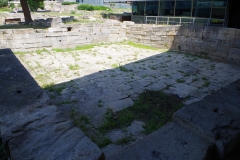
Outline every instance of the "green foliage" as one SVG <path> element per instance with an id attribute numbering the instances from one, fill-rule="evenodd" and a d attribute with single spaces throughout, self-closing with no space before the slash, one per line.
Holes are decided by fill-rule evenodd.
<path id="1" fill-rule="evenodd" d="M 82 4 L 78 6 L 78 10 L 86 10 L 90 11 L 97 10 L 105 10 L 107 11 L 112 10 L 108 7 L 102 6 L 95 6 L 86 4 Z"/>
<path id="2" fill-rule="evenodd" d="M 86 50 L 94 48 L 95 45 L 91 44 L 90 45 L 78 46 L 77 46 L 74 48 L 68 48 L 64 49 L 58 48 L 52 49 L 56 52 L 69 52 L 79 50 Z"/>
<path id="3" fill-rule="evenodd" d="M 62 2 L 62 5 L 69 5 L 78 4 L 78 2 Z"/>
<path id="4" fill-rule="evenodd" d="M 15 8 L 15 5 L 12 3 L 10 3 L 10 8 L 13 9 Z"/>
<path id="5" fill-rule="evenodd" d="M 12 11 L 10 8 L 6 7 L 1 8 L 0 6 L 0 12 L 8 12 Z"/>
<path id="6" fill-rule="evenodd" d="M 0 0 L 0 8 L 5 7 L 8 5 L 8 0 Z"/>
<path id="7" fill-rule="evenodd" d="M 159 49 L 154 47 L 141 44 L 130 41 L 126 41 L 128 42 L 123 42 L 123 44 L 127 43 L 126 44 L 137 48 L 148 49 L 153 50 L 157 50 Z"/>
<path id="8" fill-rule="evenodd" d="M 43 0 L 27 0 L 29 7 L 31 11 L 37 11 L 38 8 L 43 9 L 44 9 L 44 5 Z"/>
<path id="9" fill-rule="evenodd" d="M 107 110 L 105 114 L 105 121 L 101 127 L 99 129 L 104 133 L 116 128 L 120 128 L 128 126 L 133 122 L 133 120 L 137 119 L 142 121 L 145 122 L 144 129 L 145 129 L 145 133 L 148 134 L 163 126 L 165 124 L 171 121 L 172 117 L 172 114 L 183 106 L 183 105 L 179 99 L 173 95 L 168 95 L 160 91 L 145 91 L 144 93 L 140 94 L 138 98 L 134 103 L 133 105 L 127 108 L 122 110 L 115 113 L 110 109 Z"/>

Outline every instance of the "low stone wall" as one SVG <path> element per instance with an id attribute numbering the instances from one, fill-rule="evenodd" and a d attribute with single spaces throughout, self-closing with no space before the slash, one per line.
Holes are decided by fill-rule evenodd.
<path id="1" fill-rule="evenodd" d="M 122 23 L 110 20 L 102 24 L 80 24 L 62 25 L 61 27 L 51 28 L 44 30 L 25 29 L 11 30 L 0 30 L 0 48 L 10 48 L 14 51 L 20 51 L 33 50 L 50 47 L 57 48 L 66 48 L 93 43 L 118 42 L 124 40 L 129 40 L 146 45 L 150 45 L 159 48 L 164 48 L 175 51 L 199 55 L 216 60 L 239 64 L 240 64 L 240 30 L 236 29 L 212 27 L 197 27 L 175 26 L 160 26 L 139 24 L 135 24 L 132 22 L 126 22 Z"/>
<path id="2" fill-rule="evenodd" d="M 150 45 L 159 48 L 164 48 L 169 49 L 175 51 L 180 51 L 199 55 L 213 59 L 217 60 L 230 62 L 233 63 L 240 64 L 240 30 L 236 29 L 215 27 L 197 27 L 175 26 L 166 26 L 144 25 L 133 25 L 128 28 L 127 32 L 127 36 L 129 40 L 147 45 Z"/>
<path id="3" fill-rule="evenodd" d="M 66 5 L 60 5 L 63 3 L 56 1 L 44 1 L 44 6 L 45 10 L 57 11 L 58 12 L 69 12 L 77 10 L 77 6 L 80 4 Z"/>
<path id="4" fill-rule="evenodd" d="M 49 28 L 45 30 L 39 29 L 10 29 L 0 30 L 0 48 L 10 48 L 14 51 L 29 51 L 46 48 L 66 48 L 89 44 L 112 42 L 119 42 L 127 39 L 126 34 L 126 25 L 118 22 L 108 22 L 110 23 L 98 24 L 94 24 L 70 25 L 72 26 L 65 25 L 61 27 L 53 28 Z"/>

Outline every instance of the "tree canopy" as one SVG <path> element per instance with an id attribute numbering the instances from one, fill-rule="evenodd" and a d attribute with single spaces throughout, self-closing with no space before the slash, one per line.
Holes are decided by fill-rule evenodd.
<path id="1" fill-rule="evenodd" d="M 20 0 L 20 1 L 24 15 L 25 20 L 25 24 L 28 24 L 33 21 L 31 17 L 30 9 L 31 11 L 35 11 L 39 8 L 44 9 L 44 5 L 43 0 Z"/>

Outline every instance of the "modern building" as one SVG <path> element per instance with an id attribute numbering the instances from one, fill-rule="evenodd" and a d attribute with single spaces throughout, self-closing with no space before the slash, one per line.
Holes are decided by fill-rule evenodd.
<path id="1" fill-rule="evenodd" d="M 77 0 L 75 1 L 83 4 L 88 4 L 102 6 L 102 5 L 109 6 L 109 3 L 104 2 L 104 0 Z M 118 8 L 131 8 L 130 4 L 124 3 L 119 3 L 115 2 L 115 7 Z"/>
<path id="2" fill-rule="evenodd" d="M 132 21 L 139 23 L 175 24 L 188 25 L 199 25 L 216 26 L 236 28 L 240 28 L 240 9 L 237 8 L 240 6 L 240 0 L 104 0 L 104 2 L 109 2 L 113 3 L 117 2 L 126 3 L 132 3 Z"/>

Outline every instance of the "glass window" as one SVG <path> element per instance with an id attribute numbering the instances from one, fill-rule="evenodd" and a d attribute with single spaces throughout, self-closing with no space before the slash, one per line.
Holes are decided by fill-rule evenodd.
<path id="1" fill-rule="evenodd" d="M 213 8 L 212 10 L 212 14 L 211 18 L 213 18 L 224 19 L 225 13 L 225 8 Z"/>
<path id="2" fill-rule="evenodd" d="M 210 18 L 211 9 L 212 1 L 213 0 L 194 0 L 193 9 L 193 17 L 197 17 Z"/>
<path id="3" fill-rule="evenodd" d="M 149 1 L 151 2 L 146 2 L 146 9 L 145 14 L 148 16 L 158 16 L 158 3 L 160 2 L 156 1 Z"/>
<path id="4" fill-rule="evenodd" d="M 174 12 L 175 0 L 161 0 L 160 3 L 160 16 L 174 16 Z"/>
<path id="5" fill-rule="evenodd" d="M 185 16 L 190 17 L 191 15 L 191 11 L 192 1 L 190 0 L 177 0 L 176 3 L 175 16 Z"/>
<path id="6" fill-rule="evenodd" d="M 132 11 L 133 15 L 144 15 L 145 2 L 133 2 L 132 7 Z"/>
<path id="7" fill-rule="evenodd" d="M 227 3 L 227 0 L 214 0 L 213 3 L 213 7 L 226 7 Z"/>

